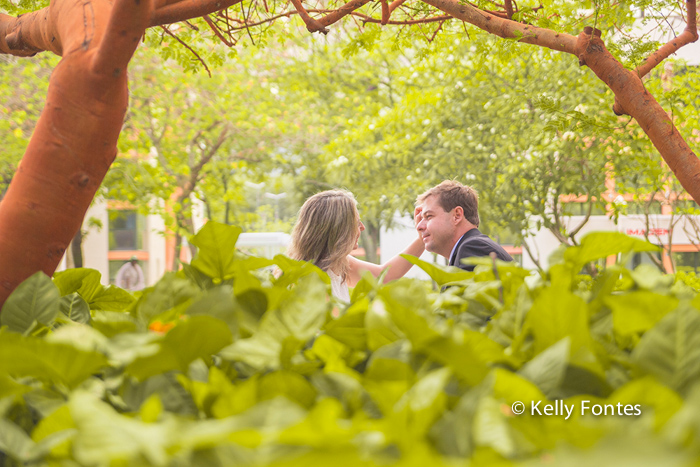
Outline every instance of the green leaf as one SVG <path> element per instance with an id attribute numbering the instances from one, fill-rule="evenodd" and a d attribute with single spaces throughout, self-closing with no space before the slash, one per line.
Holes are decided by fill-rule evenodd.
<path id="1" fill-rule="evenodd" d="M 199 358 L 209 357 L 231 343 L 232 335 L 227 325 L 219 319 L 208 316 L 194 316 L 179 324 L 166 334 L 160 344 L 160 350 L 153 355 L 137 358 L 125 370 L 141 381 L 151 376 L 173 370 L 177 370 L 186 373 L 190 363 Z"/>
<path id="2" fill-rule="evenodd" d="M 59 310 L 70 319 L 78 323 L 89 324 L 91 319 L 90 310 L 89 306 L 77 292 L 61 297 L 59 304 Z"/>
<path id="3" fill-rule="evenodd" d="M 151 424 L 123 416 L 106 403 L 101 401 L 94 395 L 80 391 L 71 394 L 69 404 L 71 416 L 78 430 L 73 442 L 73 453 L 77 461 L 84 465 L 92 465 L 104 463 L 137 461 L 142 456 L 151 465 L 165 465 L 168 458 L 166 447 L 176 435 L 176 427 L 172 424 Z"/>
<path id="4" fill-rule="evenodd" d="M 16 382 L 10 377 L 6 374 L 0 373 L 0 399 L 16 395 L 20 395 L 32 390 L 32 388 L 28 386 L 23 385 Z"/>
<path id="5" fill-rule="evenodd" d="M 6 419 L 0 419 L 0 451 L 7 453 L 13 458 L 23 462 L 30 460 L 32 451 L 35 444 L 27 434 L 20 427 Z"/>
<path id="6" fill-rule="evenodd" d="M 221 356 L 229 360 L 242 361 L 257 371 L 267 368 L 272 369 L 279 369 L 281 364 L 280 357 L 285 339 L 292 338 L 297 342 L 303 343 L 315 336 L 325 323 L 329 305 L 327 298 L 327 290 L 323 281 L 316 274 L 310 274 L 300 279 L 291 292 L 287 292 L 278 309 L 267 312 L 263 317 L 256 333 L 249 338 L 238 340 L 221 352 Z"/>
<path id="7" fill-rule="evenodd" d="M 104 287 L 93 295 L 92 299 L 88 302 L 92 310 L 121 311 L 125 311 L 135 300 L 133 295 L 127 291 L 117 287 L 112 286 L 108 287 Z"/>
<path id="8" fill-rule="evenodd" d="M 438 265 L 424 261 L 414 256 L 402 254 L 401 256 L 405 259 L 423 270 L 441 287 L 452 282 L 455 282 L 469 279 L 474 277 L 474 272 L 465 271 L 459 268 L 451 266 L 444 266 Z"/>
<path id="9" fill-rule="evenodd" d="M 564 259 L 574 265 L 573 270 L 578 271 L 586 264 L 593 261 L 622 253 L 635 252 L 654 252 L 659 251 L 659 247 L 648 242 L 628 236 L 622 233 L 616 232 L 592 232 L 583 237 L 579 246 L 567 248 L 564 253 Z"/>
<path id="10" fill-rule="evenodd" d="M 365 302 L 365 311 L 357 309 L 351 312 L 350 310 L 344 315 L 337 319 L 328 322 L 324 327 L 326 334 L 356 350 L 365 350 L 367 347 L 367 333 L 365 328 L 366 316 L 366 309 L 367 305 Z M 351 308 L 355 307 L 360 302 L 355 302 Z"/>
<path id="11" fill-rule="evenodd" d="M 560 386 L 564 379 L 569 359 L 570 347 L 570 338 L 566 337 L 540 353 L 522 367 L 518 372 L 522 376 L 536 385 L 548 398 L 553 399 L 560 395 L 559 390 Z"/>
<path id="12" fill-rule="evenodd" d="M 59 291 L 50 279 L 42 272 L 37 272 L 24 281 L 12 292 L 3 305 L 0 315 L 0 324 L 8 326 L 10 330 L 21 333 L 28 331 L 37 323 L 49 326 L 53 323 L 59 310 Z"/>
<path id="13" fill-rule="evenodd" d="M 46 382 L 60 383 L 73 388 L 107 364 L 106 358 L 98 353 L 79 350 L 72 346 L 60 343 L 50 343 L 38 338 L 26 337 L 6 332 L 0 334 L 0 374 L 5 373 L 15 377 L 30 376 Z"/>
<path id="14" fill-rule="evenodd" d="M 677 308 L 679 300 L 673 297 L 658 294 L 644 290 L 638 290 L 619 295 L 612 295 L 605 297 L 604 302 L 613 311 L 613 325 L 615 332 L 623 336 L 627 336 L 645 332 L 655 326 L 657 322 L 670 312 Z"/>
<path id="15" fill-rule="evenodd" d="M 192 262 L 193 266 L 216 281 L 222 281 L 233 277 L 235 272 L 235 247 L 238 237 L 241 232 L 240 228 L 219 223 L 209 220 L 191 240 L 191 243 L 199 249 L 197 256 Z"/>
<path id="16" fill-rule="evenodd" d="M 586 304 L 583 300 L 566 289 L 550 287 L 541 291 L 535 300 L 526 318 L 526 325 L 530 328 L 534 338 L 535 353 L 539 353 L 554 345 L 563 339 L 569 336 L 571 352 L 575 352 L 581 347 L 590 348 L 591 344 L 588 322 L 588 313 Z"/>
<path id="17" fill-rule="evenodd" d="M 121 333 L 131 332 L 137 330 L 137 324 L 130 314 L 122 312 L 104 311 L 96 310 L 93 315 L 91 325 L 97 330 L 107 337 L 111 337 Z"/>
<path id="18" fill-rule="evenodd" d="M 74 268 L 60 272 L 54 273 L 54 283 L 58 288 L 62 296 L 77 292 L 88 303 L 93 299 L 94 295 L 100 291 L 103 287 L 100 282 L 101 275 L 98 270 L 83 268 Z"/>
<path id="19" fill-rule="evenodd" d="M 682 393 L 688 390 L 692 383 L 700 377 L 700 313 L 695 309 L 688 307 L 682 307 L 662 318 L 655 327 L 645 333 L 632 353 L 632 360 L 642 371 L 655 376 L 661 381 Z"/>
<path id="20" fill-rule="evenodd" d="M 258 392 L 259 400 L 266 400 L 282 395 L 308 409 L 312 407 L 315 401 L 317 392 L 313 386 L 302 376 L 297 373 L 291 371 L 281 370 L 264 375 L 259 381 Z"/>

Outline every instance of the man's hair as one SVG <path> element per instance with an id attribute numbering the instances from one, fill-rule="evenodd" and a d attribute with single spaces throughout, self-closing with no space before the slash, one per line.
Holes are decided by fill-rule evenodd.
<path id="1" fill-rule="evenodd" d="M 466 220 L 478 227 L 479 223 L 478 204 L 478 196 L 477 191 L 470 187 L 453 180 L 446 180 L 417 197 L 417 204 L 422 204 L 429 196 L 436 196 L 439 204 L 447 213 L 458 206 L 462 207 Z"/>

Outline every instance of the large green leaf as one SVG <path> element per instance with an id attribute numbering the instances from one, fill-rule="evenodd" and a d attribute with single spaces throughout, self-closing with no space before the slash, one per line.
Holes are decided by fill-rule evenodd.
<path id="1" fill-rule="evenodd" d="M 93 295 L 92 299 L 88 302 L 91 309 L 95 310 L 118 311 L 126 311 L 127 309 L 135 300 L 134 296 L 127 291 L 114 286 L 110 286 L 108 287 L 102 287 L 98 292 Z"/>
<path id="2" fill-rule="evenodd" d="M 593 261 L 622 253 L 635 252 L 654 252 L 659 250 L 659 247 L 646 241 L 634 238 L 618 232 L 592 232 L 583 237 L 579 246 L 567 248 L 564 253 L 564 259 L 574 265 L 573 270 L 578 271 L 586 264 Z"/>
<path id="3" fill-rule="evenodd" d="M 179 324 L 166 334 L 160 344 L 160 350 L 153 355 L 137 358 L 127 368 L 127 372 L 142 380 L 152 376 L 172 370 L 179 370 L 185 374 L 190 363 L 199 358 L 209 357 L 231 343 L 232 335 L 227 325 L 219 319 L 208 316 L 192 316 L 184 322 Z"/>
<path id="4" fill-rule="evenodd" d="M 108 363 L 107 360 L 102 354 L 80 350 L 70 345 L 59 343 L 50 343 L 38 338 L 27 337 L 5 332 L 0 335 L 0 373 L 5 373 L 15 377 L 30 376 L 49 383 L 60 383 L 72 388 L 76 386 Z"/>
<path id="5" fill-rule="evenodd" d="M 93 298 L 102 288 L 100 281 L 101 275 L 97 270 L 85 268 L 74 268 L 59 272 L 54 274 L 54 283 L 59 289 L 62 296 L 77 292 L 88 304 Z"/>
<path id="6" fill-rule="evenodd" d="M 90 323 L 91 318 L 89 305 L 85 301 L 78 293 L 75 292 L 61 297 L 59 304 L 59 308 L 61 312 L 73 321 L 80 323 L 86 324 Z"/>
<path id="7" fill-rule="evenodd" d="M 21 333 L 30 329 L 38 323 L 49 326 L 53 323 L 59 310 L 59 291 L 50 279 L 42 272 L 37 272 L 24 281 L 12 292 L 3 305 L 0 315 L 0 324 L 8 326 L 10 330 Z"/>
<path id="8" fill-rule="evenodd" d="M 446 284 L 468 279 L 474 277 L 474 273 L 451 266 L 444 266 L 438 265 L 424 261 L 417 257 L 410 255 L 406 255 L 402 254 L 401 256 L 405 259 L 423 270 L 441 287 Z"/>
<path id="9" fill-rule="evenodd" d="M 552 346 L 566 337 L 570 338 L 570 347 L 573 353 L 582 347 L 590 348 L 591 344 L 586 303 L 578 296 L 563 288 L 548 287 L 541 291 L 534 301 L 526 319 L 526 323 L 529 327 L 534 337 L 535 352 L 539 353 Z"/>
<path id="10" fill-rule="evenodd" d="M 221 356 L 227 359 L 244 362 L 253 369 L 259 371 L 265 368 L 274 369 L 279 369 L 281 365 L 280 357 L 283 350 L 283 343 L 293 341 L 299 349 L 320 330 L 325 323 L 328 313 L 327 289 L 323 281 L 315 274 L 310 274 L 302 277 L 292 291 L 286 293 L 285 298 L 281 303 L 279 309 L 271 310 L 264 315 L 257 331 L 251 337 L 238 340 L 221 352 Z"/>
<path id="11" fill-rule="evenodd" d="M 633 334 L 645 332 L 655 326 L 658 321 L 678 306 L 679 302 L 677 298 L 644 290 L 640 290 L 617 295 L 612 295 L 605 297 L 604 302 L 613 311 L 613 325 L 615 332 L 623 336 L 628 336 Z"/>
<path id="12" fill-rule="evenodd" d="M 112 286 L 106 287 L 101 284 L 101 274 L 96 270 L 84 268 L 77 268 L 55 273 L 53 281 L 60 291 L 61 296 L 69 295 L 77 292 L 92 310 L 123 311 L 134 302 L 134 297 L 128 292 L 117 287 Z"/>
<path id="13" fill-rule="evenodd" d="M 65 430 L 51 435 L 42 439 L 40 443 L 35 443 L 19 426 L 5 419 L 0 419 L 0 452 L 6 453 L 11 457 L 20 462 L 25 463 L 30 463 L 35 462 L 48 454 L 54 446 L 64 442 L 75 434 L 73 430 Z"/>
<path id="14" fill-rule="evenodd" d="M 522 376 L 538 386 L 539 388 L 548 398 L 553 399 L 560 396 L 559 388 L 564 379 L 569 359 L 570 347 L 570 338 L 566 337 L 537 355 L 523 366 L 518 372 Z"/>
<path id="15" fill-rule="evenodd" d="M 656 376 L 660 381 L 681 392 L 687 391 L 692 384 L 700 378 L 700 312 L 690 307 L 682 307 L 667 315 L 658 322 L 655 327 L 645 333 L 632 353 L 633 362 L 646 373 Z"/>
<path id="16" fill-rule="evenodd" d="M 219 223 L 209 220 L 191 240 L 191 243 L 199 249 L 196 258 L 192 261 L 192 265 L 208 276 L 217 281 L 222 281 L 233 277 L 235 272 L 235 245 L 241 232 L 240 228 Z"/>

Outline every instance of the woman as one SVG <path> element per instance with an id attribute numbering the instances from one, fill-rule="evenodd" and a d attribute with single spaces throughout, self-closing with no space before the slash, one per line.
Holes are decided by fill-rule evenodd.
<path id="1" fill-rule="evenodd" d="M 311 262 L 328 273 L 331 281 L 333 295 L 342 300 L 350 301 L 348 288 L 356 285 L 365 271 L 369 271 L 376 277 L 389 268 L 384 280 L 388 281 L 402 277 L 413 265 L 398 255 L 382 265 L 366 262 L 350 256 L 350 252 L 357 247 L 360 234 L 365 228 L 360 219 L 353 194 L 343 190 L 332 190 L 318 193 L 308 199 L 300 210 L 297 222 L 292 232 L 288 255 L 292 258 Z M 419 257 L 423 252 L 425 247 L 419 235 L 402 253 Z"/>

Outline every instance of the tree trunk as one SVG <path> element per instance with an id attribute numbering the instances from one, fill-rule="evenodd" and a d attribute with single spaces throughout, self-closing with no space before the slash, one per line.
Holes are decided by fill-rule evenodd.
<path id="1" fill-rule="evenodd" d="M 361 240 L 362 245 L 365 251 L 365 257 L 366 261 L 377 264 L 379 264 L 379 258 L 377 251 L 380 240 L 380 228 L 373 222 L 367 222 L 365 225 L 365 231 L 362 233 Z"/>
<path id="2" fill-rule="evenodd" d="M 77 0 L 54 0 L 42 19 L 35 16 L 17 21 L 42 23 L 36 30 L 46 34 L 30 38 L 17 30 L 9 33 L 2 27 L 0 50 L 7 48 L 35 53 L 32 42 L 39 43 L 63 56 L 51 75 L 46 103 L 24 156 L 0 206 L 0 305 L 20 282 L 39 270 L 50 276 L 58 265 L 67 247 L 80 228 L 87 209 L 117 153 L 116 145 L 128 104 L 126 67 L 150 19 L 152 7 L 149 0 L 140 1 L 116 0 L 114 6 L 106 2 L 92 2 L 89 9 Z"/>
<path id="3" fill-rule="evenodd" d="M 83 258 L 82 249 L 83 233 L 80 228 L 72 240 L 70 249 L 72 254 L 71 254 L 73 261 L 73 267 L 78 268 L 83 268 Z"/>

